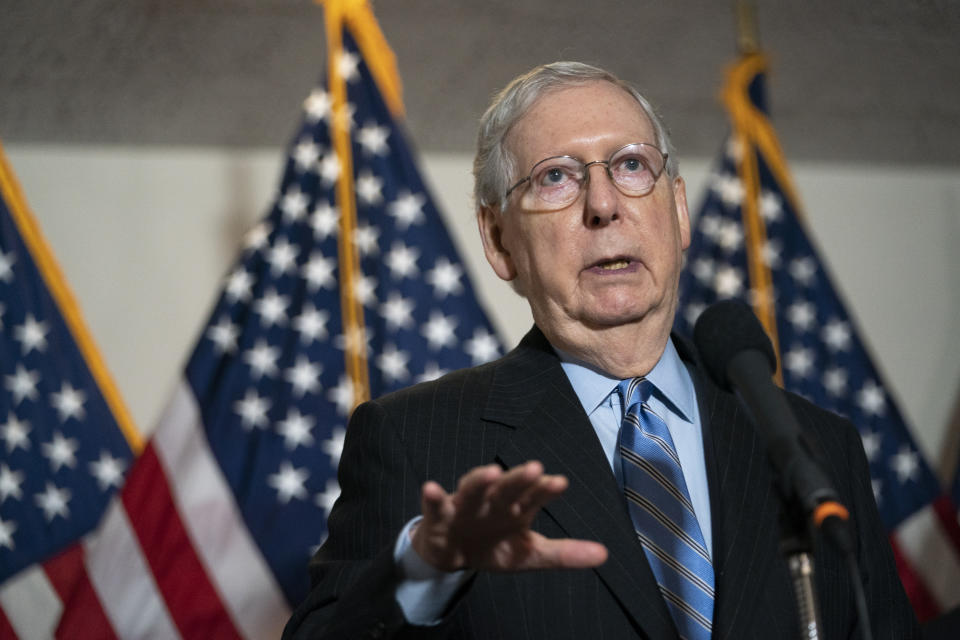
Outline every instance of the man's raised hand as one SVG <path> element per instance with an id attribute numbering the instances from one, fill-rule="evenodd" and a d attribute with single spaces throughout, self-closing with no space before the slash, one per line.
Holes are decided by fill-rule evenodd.
<path id="1" fill-rule="evenodd" d="M 534 517 L 543 505 L 562 494 L 568 483 L 564 476 L 545 474 L 540 462 L 533 461 L 506 471 L 496 465 L 477 467 L 462 476 L 455 493 L 449 494 L 437 483 L 429 481 L 423 485 L 421 502 L 423 517 L 411 534 L 411 545 L 424 561 L 443 571 L 466 569 L 504 572 L 552 568 L 587 568 L 601 565 L 607 559 L 607 550 L 603 545 L 591 541 L 567 539 L 549 539 L 529 529 Z"/>

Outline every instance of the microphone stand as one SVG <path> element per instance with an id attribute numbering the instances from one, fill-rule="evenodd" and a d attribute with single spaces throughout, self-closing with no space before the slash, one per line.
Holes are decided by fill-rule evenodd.
<path id="1" fill-rule="evenodd" d="M 793 505 L 781 495 L 782 510 L 780 520 L 780 550 L 786 559 L 793 584 L 800 624 L 800 637 L 809 640 L 820 640 L 820 620 L 818 603 L 814 582 L 814 564 L 813 560 L 814 546 L 813 531 L 803 516 L 802 510 Z"/>

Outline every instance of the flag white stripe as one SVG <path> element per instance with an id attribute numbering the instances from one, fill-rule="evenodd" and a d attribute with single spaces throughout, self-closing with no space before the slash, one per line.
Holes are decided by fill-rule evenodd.
<path id="1" fill-rule="evenodd" d="M 960 573 L 960 560 L 957 556 L 957 551 L 952 542 L 944 533 L 933 507 L 929 505 L 914 514 L 897 527 L 894 534 L 900 549 L 908 559 L 911 566 L 922 578 L 924 583 L 938 602 L 943 612 L 960 604 L 960 591 L 957 587 L 956 578 Z"/>
<path id="2" fill-rule="evenodd" d="M 193 393 L 185 381 L 181 381 L 153 437 L 157 455 L 167 474 L 172 494 L 184 524 L 199 557 L 238 629 L 248 638 L 278 637 L 291 611 L 274 576 L 249 532 L 236 505 L 233 495 L 214 458 L 203 431 L 200 412 Z"/>
<path id="3" fill-rule="evenodd" d="M 39 640 L 52 638 L 63 609 L 61 600 L 40 565 L 33 565 L 6 581 L 0 589 L 0 604 L 11 626 L 21 640 Z"/>
<path id="4" fill-rule="evenodd" d="M 99 529 L 84 539 L 83 543 L 87 572 L 106 615 L 109 619 L 118 637 L 127 640 L 137 638 L 180 638 L 179 633 L 162 598 L 119 497 L 113 497 Z"/>

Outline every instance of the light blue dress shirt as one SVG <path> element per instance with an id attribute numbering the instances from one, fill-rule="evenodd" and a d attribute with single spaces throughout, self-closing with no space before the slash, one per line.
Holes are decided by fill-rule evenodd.
<path id="1" fill-rule="evenodd" d="M 666 422 L 678 454 L 690 498 L 709 552 L 712 556 L 712 528 L 701 422 L 693 382 L 672 341 L 668 340 L 664 353 L 646 377 L 657 388 L 648 405 Z M 411 623 L 425 625 L 438 623 L 442 613 L 458 587 L 472 575 L 470 571 L 441 572 L 426 564 L 411 547 L 409 533 L 420 517 L 408 522 L 398 537 L 394 553 L 404 578 L 397 587 L 396 598 L 407 620 Z M 620 458 L 616 445 L 623 412 L 617 386 L 621 380 L 607 375 L 558 351 L 563 369 L 592 424 L 618 482 L 622 486 Z"/>

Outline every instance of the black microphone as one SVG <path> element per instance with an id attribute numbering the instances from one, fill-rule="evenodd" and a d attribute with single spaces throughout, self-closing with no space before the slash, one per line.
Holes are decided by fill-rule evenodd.
<path id="1" fill-rule="evenodd" d="M 844 549 L 853 548 L 845 524 L 849 514 L 840 502 L 831 482 L 820 466 L 782 390 L 773 383 L 772 376 L 776 368 L 776 358 L 770 339 L 749 307 L 742 302 L 724 301 L 707 308 L 696 321 L 694 339 L 704 365 L 713 380 L 722 388 L 735 392 L 747 409 L 761 437 L 765 441 L 769 459 L 783 489 L 814 525 L 825 530 Z"/>

